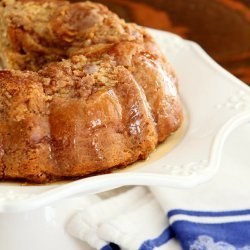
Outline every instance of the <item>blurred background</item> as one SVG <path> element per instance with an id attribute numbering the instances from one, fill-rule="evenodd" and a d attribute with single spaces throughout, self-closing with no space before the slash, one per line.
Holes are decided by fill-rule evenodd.
<path id="1" fill-rule="evenodd" d="M 220 64 L 236 76 L 245 82 L 250 85 L 250 0 L 91 0 L 102 3 L 108 6 L 109 8 L 127 21 L 136 23 L 145 26 L 168 31 L 175 33 L 183 37 L 197 42 Z"/>

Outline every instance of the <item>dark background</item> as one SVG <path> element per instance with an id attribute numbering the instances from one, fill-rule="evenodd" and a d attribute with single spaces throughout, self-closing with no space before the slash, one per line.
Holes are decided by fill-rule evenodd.
<path id="1" fill-rule="evenodd" d="M 236 76 L 250 85 L 250 0 L 91 0 L 102 3 L 108 6 L 109 8 L 127 21 L 135 22 L 141 25 L 169 31 L 177 34 L 183 37 L 197 42 L 218 62 L 224 67 Z"/>

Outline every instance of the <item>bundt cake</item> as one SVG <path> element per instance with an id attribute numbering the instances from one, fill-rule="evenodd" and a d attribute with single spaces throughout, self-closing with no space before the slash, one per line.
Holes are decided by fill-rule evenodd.
<path id="1" fill-rule="evenodd" d="M 0 6 L 0 31 L 2 35 L 0 42 L 0 55 L 2 66 L 6 69 L 0 71 L 0 180 L 19 179 L 39 183 L 105 172 L 115 167 L 122 167 L 141 159 L 147 158 L 157 145 L 180 127 L 182 120 L 182 112 L 177 87 L 177 79 L 173 70 L 150 35 L 142 28 L 134 24 L 126 23 L 102 5 L 89 2 L 73 3 L 58 1 L 20 1 L 4 0 Z"/>

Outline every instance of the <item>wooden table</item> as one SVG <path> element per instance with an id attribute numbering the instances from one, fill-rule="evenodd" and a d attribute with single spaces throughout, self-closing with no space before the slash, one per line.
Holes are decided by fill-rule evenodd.
<path id="1" fill-rule="evenodd" d="M 177 34 L 183 37 L 197 42 L 220 64 L 236 76 L 250 85 L 250 0 L 94 0 L 94 1 L 103 3 L 120 16 L 128 21 L 137 23 L 141 25 L 169 31 Z"/>

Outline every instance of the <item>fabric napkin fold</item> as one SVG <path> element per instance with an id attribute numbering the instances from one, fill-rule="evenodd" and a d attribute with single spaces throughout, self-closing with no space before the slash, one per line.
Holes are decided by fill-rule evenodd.
<path id="1" fill-rule="evenodd" d="M 93 249 L 109 250 L 113 249 L 144 250 L 160 249 L 173 250 L 179 249 L 200 250 L 250 250 L 250 160 L 247 148 L 250 148 L 250 125 L 246 124 L 233 133 L 225 148 L 222 158 L 222 166 L 216 176 L 212 180 L 197 187 L 189 189 L 178 189 L 154 187 L 132 187 L 126 191 L 113 195 L 109 198 L 100 198 L 93 204 L 87 206 L 73 216 L 67 225 L 68 232 L 73 236 L 87 242 Z M 237 149 L 233 145 L 237 145 Z"/>
<path id="2" fill-rule="evenodd" d="M 114 249 L 152 249 L 157 246 L 161 246 L 166 237 L 170 239 L 171 235 L 167 236 L 162 232 L 168 223 L 167 219 L 160 205 L 151 192 L 146 187 L 134 187 L 129 190 L 120 194 L 107 199 L 102 200 L 88 207 L 74 215 L 67 227 L 68 231 L 74 236 L 82 240 L 86 241 L 89 245 L 95 249 L 109 250 Z"/>

